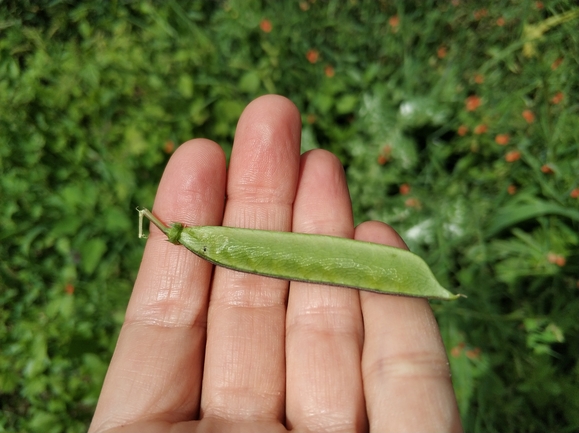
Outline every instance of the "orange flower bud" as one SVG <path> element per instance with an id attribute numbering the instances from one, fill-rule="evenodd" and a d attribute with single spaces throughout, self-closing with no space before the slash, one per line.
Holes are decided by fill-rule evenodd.
<path id="1" fill-rule="evenodd" d="M 467 98 L 465 102 L 466 110 L 469 111 L 475 111 L 481 104 L 481 98 L 475 95 L 472 95 Z"/>
<path id="2" fill-rule="evenodd" d="M 551 98 L 550 102 L 555 105 L 558 104 L 563 101 L 564 97 L 564 95 L 562 92 L 558 92 Z"/>
<path id="3" fill-rule="evenodd" d="M 414 198 L 408 198 L 405 202 L 405 206 L 420 209 L 421 207 L 421 203 L 418 199 Z"/>
<path id="4" fill-rule="evenodd" d="M 467 134 L 468 132 L 468 127 L 465 125 L 460 125 L 457 131 L 457 133 L 459 136 L 463 136 Z"/>
<path id="5" fill-rule="evenodd" d="M 405 183 L 400 186 L 399 191 L 401 195 L 407 195 L 410 193 L 411 189 L 411 187 L 407 184 Z"/>
<path id="6" fill-rule="evenodd" d="M 172 153 L 174 151 L 175 145 L 173 141 L 171 140 L 167 140 L 164 145 L 164 152 L 168 154 Z"/>
<path id="7" fill-rule="evenodd" d="M 476 349 L 466 351 L 465 354 L 469 359 L 479 359 L 480 357 L 481 349 L 477 347 Z"/>
<path id="8" fill-rule="evenodd" d="M 513 162 L 514 162 L 520 159 L 521 155 L 520 151 L 516 150 L 515 150 L 508 152 L 505 156 L 505 160 L 510 163 Z"/>
<path id="9" fill-rule="evenodd" d="M 547 174 L 552 174 L 554 172 L 552 168 L 547 164 L 543 164 L 541 168 L 541 172 Z"/>
<path id="10" fill-rule="evenodd" d="M 554 70 L 556 70 L 561 64 L 563 62 L 563 58 L 562 57 L 558 57 L 551 65 L 551 69 Z"/>
<path id="11" fill-rule="evenodd" d="M 473 132 L 478 135 L 482 134 L 487 132 L 488 128 L 489 127 L 485 124 L 480 124 L 475 127 Z"/>
<path id="12" fill-rule="evenodd" d="M 484 9 L 476 10 L 474 13 L 474 18 L 477 20 L 479 20 L 484 17 L 488 15 L 488 10 L 483 8 Z"/>
<path id="13" fill-rule="evenodd" d="M 528 123 L 530 124 L 534 122 L 535 118 L 535 117 L 534 113 L 530 110 L 529 109 L 525 109 L 522 113 L 522 115 L 527 122 Z"/>
<path id="14" fill-rule="evenodd" d="M 555 264 L 560 267 L 561 267 L 565 266 L 566 262 L 566 258 L 563 256 L 552 252 L 548 252 L 547 259 L 549 263 Z"/>
<path id="15" fill-rule="evenodd" d="M 313 64 L 317 62 L 319 58 L 319 51 L 318 51 L 315 49 L 311 49 L 307 51 L 306 56 L 306 57 L 309 62 Z"/>
<path id="16" fill-rule="evenodd" d="M 262 31 L 266 33 L 270 33 L 272 30 L 272 26 L 271 22 L 267 19 L 262 19 L 259 26 Z"/>
<path id="17" fill-rule="evenodd" d="M 454 357 L 459 357 L 463 350 L 465 346 L 465 344 L 464 342 L 460 342 L 459 344 L 451 349 L 451 355 Z"/>
<path id="18" fill-rule="evenodd" d="M 508 144 L 510 140 L 510 136 L 507 134 L 498 134 L 497 136 L 496 134 L 495 141 L 496 143 L 503 146 Z"/>

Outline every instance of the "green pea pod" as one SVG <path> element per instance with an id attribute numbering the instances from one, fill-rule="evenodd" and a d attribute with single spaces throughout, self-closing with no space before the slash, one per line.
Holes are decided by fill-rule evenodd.
<path id="1" fill-rule="evenodd" d="M 145 216 L 164 232 L 172 243 L 182 245 L 200 257 L 216 265 L 244 272 L 282 279 L 340 286 L 381 293 L 418 297 L 452 300 L 463 295 L 454 295 L 439 284 L 426 263 L 418 256 L 406 250 L 384 245 L 331 236 L 269 231 L 217 226 L 201 226 L 185 227 L 179 223 L 174 223 L 169 227 L 165 225 L 146 209 L 138 209 L 141 221 L 139 234 L 142 238 L 142 217 Z"/>

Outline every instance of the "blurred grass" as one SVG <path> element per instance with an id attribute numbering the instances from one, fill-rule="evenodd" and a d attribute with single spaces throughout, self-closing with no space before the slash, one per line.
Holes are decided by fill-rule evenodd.
<path id="1" fill-rule="evenodd" d="M 118 333 L 142 253 L 142 243 L 137 239 L 134 207 L 152 202 L 163 168 L 176 145 L 193 137 L 205 136 L 219 142 L 229 154 L 237 119 L 246 104 L 260 94 L 275 92 L 290 97 L 303 113 L 302 149 L 327 148 L 339 156 L 346 168 L 357 222 L 375 218 L 394 225 L 414 251 L 425 257 L 444 286 L 470 297 L 451 304 L 433 303 L 448 351 L 466 432 L 573 432 L 579 430 L 578 298 L 579 188 L 579 42 L 577 5 L 570 1 L 503 1 L 482 8 L 477 2 L 394 1 L 207 2 L 199 1 L 77 3 L 26 1 L 0 3 L 0 401 L 0 431 L 77 432 L 87 428 Z"/>

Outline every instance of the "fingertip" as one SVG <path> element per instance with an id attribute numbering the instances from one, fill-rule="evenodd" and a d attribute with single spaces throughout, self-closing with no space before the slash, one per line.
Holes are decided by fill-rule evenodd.
<path id="1" fill-rule="evenodd" d="M 299 119 L 300 125 L 301 127 L 301 118 L 300 113 L 296 105 L 288 98 L 277 94 L 266 94 L 268 95 L 263 95 L 256 98 L 249 103 L 244 110 L 242 116 L 250 114 L 256 110 L 260 111 L 263 109 L 271 110 L 273 115 L 276 112 L 281 112 Z"/>
<path id="2" fill-rule="evenodd" d="M 399 234 L 389 225 L 379 221 L 366 221 L 355 228 L 355 239 L 357 240 L 382 244 L 388 245 L 403 249 L 410 250 Z"/>
<path id="3" fill-rule="evenodd" d="M 353 236 L 353 219 L 350 199 L 345 174 L 341 163 L 335 155 L 325 150 L 316 149 L 305 153 L 301 156 L 298 189 L 294 204 L 293 227 L 294 231 L 309 233 L 321 233 L 329 235 L 351 237 Z"/>
<path id="4" fill-rule="evenodd" d="M 234 140 L 233 153 L 247 153 L 247 148 L 242 143 L 256 142 L 252 145 L 265 145 L 269 148 L 274 142 L 282 148 L 285 142 L 287 149 L 292 151 L 296 142 L 298 153 L 301 134 L 301 117 L 298 109 L 292 101 L 280 95 L 263 95 L 250 102 L 243 111 L 238 122 Z"/>
<path id="5" fill-rule="evenodd" d="M 291 206 L 295 197 L 299 168 L 301 129 L 301 120 L 296 106 L 286 98 L 276 95 L 265 95 L 251 102 L 242 113 L 237 126 L 227 176 L 227 201 L 224 219 L 224 225 L 240 225 L 245 227 L 287 230 L 291 229 Z"/>
<path id="6" fill-rule="evenodd" d="M 180 145 L 173 154 L 171 159 L 176 156 L 180 158 L 186 158 L 191 152 L 195 152 L 195 156 L 205 156 L 209 158 L 213 157 L 225 160 L 225 154 L 220 145 L 210 139 L 202 138 L 196 138 L 187 141 Z"/>
<path id="7" fill-rule="evenodd" d="M 339 159 L 336 155 L 331 152 L 324 149 L 314 149 L 306 152 L 301 156 L 302 160 L 302 166 L 305 166 L 307 164 L 320 164 L 320 166 L 329 167 L 337 172 L 343 173 L 343 167 Z"/>
<path id="8" fill-rule="evenodd" d="M 186 142 L 177 148 L 167 164 L 160 182 L 155 199 L 154 208 L 154 213 L 166 221 L 178 221 L 187 224 L 219 224 L 222 216 L 225 192 L 226 174 L 226 161 L 224 152 L 218 144 L 208 139 L 194 139 Z"/>

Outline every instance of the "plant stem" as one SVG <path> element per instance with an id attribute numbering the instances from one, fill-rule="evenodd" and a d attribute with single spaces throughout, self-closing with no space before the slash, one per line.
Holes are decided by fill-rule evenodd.
<path id="1" fill-rule="evenodd" d="M 162 231 L 167 235 L 169 231 L 169 227 L 164 224 L 149 211 L 148 209 L 139 207 L 137 209 L 139 213 L 139 238 L 145 238 L 149 237 L 143 234 L 143 215 L 152 222 Z"/>

